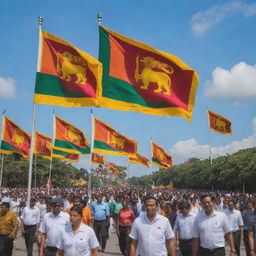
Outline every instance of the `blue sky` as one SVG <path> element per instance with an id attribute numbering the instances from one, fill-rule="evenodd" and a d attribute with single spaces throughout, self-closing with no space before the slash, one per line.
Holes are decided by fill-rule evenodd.
<path id="1" fill-rule="evenodd" d="M 228 136 L 210 132 L 211 144 L 214 157 L 232 153 L 244 148 L 256 146 L 256 1 L 186 0 L 175 1 L 167 0 L 72 0 L 46 0 L 42 1 L 30 0 L 17 1 L 0 0 L 0 55 L 0 111 L 6 110 L 7 116 L 12 119 L 26 131 L 31 133 L 32 105 L 37 61 L 38 33 L 37 19 L 39 15 L 44 18 L 43 29 L 60 37 L 93 56 L 98 58 L 98 38 L 97 13 L 101 12 L 103 16 L 102 25 L 116 32 L 177 56 L 191 67 L 197 70 L 199 77 L 199 83 L 192 120 L 189 125 L 184 118 L 178 117 L 155 116 L 134 112 L 128 112 L 99 108 L 92 108 L 96 116 L 109 124 L 125 135 L 138 141 L 138 152 L 146 157 L 150 158 L 150 137 L 169 152 L 173 156 L 175 165 L 181 163 L 192 157 L 198 157 L 203 159 L 209 157 L 209 139 L 208 135 L 206 107 L 230 119 L 233 123 L 233 136 Z M 91 130 L 90 108 L 66 108 L 55 106 L 37 105 L 36 130 L 52 137 L 52 113 L 54 109 L 57 115 L 83 129 L 89 138 Z M 140 176 L 158 169 L 155 165 L 147 172 L 144 167 L 130 164 L 130 175 Z M 127 159 L 123 157 L 107 156 L 107 159 L 121 165 L 127 165 Z M 89 164 L 89 156 L 83 156 L 77 166 L 88 168 Z"/>

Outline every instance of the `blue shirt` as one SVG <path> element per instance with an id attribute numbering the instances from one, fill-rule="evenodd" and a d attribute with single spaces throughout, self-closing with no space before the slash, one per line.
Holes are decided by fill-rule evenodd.
<path id="1" fill-rule="evenodd" d="M 256 211 L 254 211 L 249 220 L 248 228 L 248 232 L 249 231 L 253 232 L 254 242 L 255 245 L 256 243 Z M 254 245 L 254 249 L 256 252 L 256 248 Z"/>
<path id="2" fill-rule="evenodd" d="M 109 206 L 108 203 L 102 201 L 101 203 L 100 203 L 96 201 L 91 204 L 92 215 L 94 216 L 94 220 L 99 221 L 105 220 L 110 214 Z"/>

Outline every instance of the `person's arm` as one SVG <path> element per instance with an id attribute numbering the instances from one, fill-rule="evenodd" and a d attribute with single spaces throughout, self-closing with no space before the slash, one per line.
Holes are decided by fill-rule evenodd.
<path id="1" fill-rule="evenodd" d="M 199 237 L 193 237 L 192 244 L 192 256 L 196 256 L 197 254 L 197 253 L 199 246 Z"/>
<path id="2" fill-rule="evenodd" d="M 119 227 L 120 217 L 120 212 L 119 212 L 117 217 L 116 230 L 118 237 L 120 233 Z"/>
<path id="3" fill-rule="evenodd" d="M 179 231 L 176 227 L 175 234 L 175 238 L 176 240 L 175 245 L 178 249 L 179 245 L 179 238 L 180 240 L 179 235 Z"/>
<path id="4" fill-rule="evenodd" d="M 40 241 L 40 245 L 39 256 L 43 256 L 44 255 L 43 251 L 45 247 L 46 237 L 46 233 L 42 233 Z"/>
<path id="5" fill-rule="evenodd" d="M 244 241 L 244 235 L 243 230 L 244 230 L 243 226 L 239 226 L 240 232 L 240 240 L 243 241 Z"/>
<path id="6" fill-rule="evenodd" d="M 230 232 L 229 232 L 225 234 L 225 236 L 228 241 L 230 248 L 230 255 L 235 255 L 235 249 L 234 245 L 233 234 Z"/>
<path id="7" fill-rule="evenodd" d="M 60 249 L 58 249 L 56 255 L 57 256 L 63 256 L 64 255 L 64 251 Z"/>
<path id="8" fill-rule="evenodd" d="M 131 239 L 130 249 L 129 256 L 135 256 L 136 255 L 136 251 L 138 242 L 138 240 Z"/>
<path id="9" fill-rule="evenodd" d="M 172 256 L 176 256 L 176 252 L 175 248 L 174 241 L 173 239 L 168 239 L 167 241 L 166 239 L 167 250 L 169 254 L 168 255 Z"/>
<path id="10" fill-rule="evenodd" d="M 250 256 L 255 256 L 255 246 L 254 242 L 253 231 L 248 231 L 249 244 L 250 252 Z"/>
<path id="11" fill-rule="evenodd" d="M 93 248 L 95 249 L 91 249 L 91 256 L 98 256 L 98 248 Z"/>

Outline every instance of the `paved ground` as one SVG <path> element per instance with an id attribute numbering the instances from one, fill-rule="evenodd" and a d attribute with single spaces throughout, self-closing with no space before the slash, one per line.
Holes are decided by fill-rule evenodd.
<path id="1" fill-rule="evenodd" d="M 108 241 L 107 242 L 107 247 L 104 253 L 101 253 L 98 255 L 103 256 L 116 256 L 123 255 L 120 253 L 117 236 L 114 228 L 111 225 L 110 232 L 110 237 Z M 25 242 L 19 231 L 15 244 L 14 242 L 14 245 L 13 256 L 25 256 L 27 255 L 25 247 Z M 37 256 L 38 254 L 38 249 L 37 244 L 34 244 L 34 256 Z M 244 247 L 242 244 L 241 251 L 241 256 L 245 256 L 245 252 Z M 229 250 L 227 247 L 226 254 L 228 256 L 229 254 Z M 177 251 L 177 256 L 180 256 L 180 254 L 178 250 Z"/>

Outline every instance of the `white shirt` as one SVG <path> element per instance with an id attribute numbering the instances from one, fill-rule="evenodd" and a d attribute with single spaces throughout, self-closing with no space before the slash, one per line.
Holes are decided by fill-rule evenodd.
<path id="1" fill-rule="evenodd" d="M 22 219 L 25 225 L 35 225 L 40 223 L 40 212 L 38 208 L 34 206 L 32 209 L 30 206 L 25 206 L 23 210 L 21 215 L 21 219 Z"/>
<path id="2" fill-rule="evenodd" d="M 198 214 L 200 210 L 199 206 L 192 206 L 190 212 L 195 215 L 197 215 Z"/>
<path id="3" fill-rule="evenodd" d="M 136 218 L 132 226 L 131 232 L 129 236 L 133 239 L 138 241 L 138 254 L 142 256 L 167 256 L 166 241 L 167 240 L 174 238 L 174 233 L 172 229 L 168 219 L 161 215 L 157 214 L 153 222 L 150 222 L 146 214 L 143 215 Z"/>
<path id="4" fill-rule="evenodd" d="M 62 230 L 60 234 L 60 238 L 59 242 L 57 246 L 58 248 L 64 251 L 64 256 L 90 256 L 91 254 L 91 249 L 98 248 L 99 244 L 96 236 L 94 230 L 90 227 L 86 225 L 81 223 L 79 228 L 76 234 L 73 234 L 71 225 L 70 223 L 66 225 L 64 230 Z"/>
<path id="5" fill-rule="evenodd" d="M 56 247 L 59 241 L 59 237 L 60 233 L 65 227 L 66 224 L 69 223 L 70 218 L 69 214 L 64 212 L 60 212 L 58 216 L 55 217 L 52 212 L 48 212 L 44 217 L 39 229 L 40 232 L 45 233 L 46 233 L 46 245 L 49 246 Z"/>
<path id="6" fill-rule="evenodd" d="M 196 217 L 192 233 L 193 237 L 198 238 L 200 237 L 200 245 L 205 248 L 212 249 L 225 246 L 225 239 L 224 237 L 226 233 L 231 232 L 231 227 L 226 215 L 222 212 L 216 211 L 214 210 L 212 215 L 208 216 L 206 215 L 204 209 L 203 211 L 199 213 Z"/>
<path id="7" fill-rule="evenodd" d="M 18 201 L 11 201 L 10 206 L 10 210 L 12 210 L 17 216 L 19 212 L 19 208 L 20 202 Z"/>
<path id="8" fill-rule="evenodd" d="M 233 211 L 228 210 L 230 209 L 225 209 L 223 212 L 226 214 L 231 226 L 232 232 L 238 231 L 239 230 L 239 226 L 243 226 L 244 225 L 241 213 L 239 210 L 233 209 Z"/>
<path id="9" fill-rule="evenodd" d="M 174 229 L 179 231 L 179 239 L 191 239 L 193 238 L 192 233 L 193 228 L 196 216 L 190 212 L 188 216 L 185 216 L 181 213 L 178 215 L 175 223 L 175 227 Z"/>

